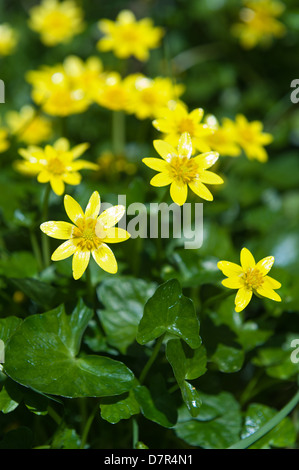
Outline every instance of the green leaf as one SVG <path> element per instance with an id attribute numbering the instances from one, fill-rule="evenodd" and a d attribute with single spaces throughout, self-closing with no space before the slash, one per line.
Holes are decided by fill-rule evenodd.
<path id="1" fill-rule="evenodd" d="M 54 436 L 51 446 L 52 449 L 79 449 L 81 441 L 80 438 L 74 429 L 72 429 L 63 424 L 64 425 L 60 426 Z"/>
<path id="2" fill-rule="evenodd" d="M 101 309 L 97 311 L 104 329 L 107 336 L 107 341 L 113 346 L 117 348 L 125 355 L 128 346 L 135 341 L 137 332 L 138 325 L 142 316 L 145 303 L 153 294 L 155 290 L 155 284 L 147 282 L 141 279 L 137 279 L 128 277 L 109 278 L 101 284 L 97 291 L 99 299 L 104 305 L 105 309 Z"/>
<path id="3" fill-rule="evenodd" d="M 132 416 L 138 414 L 140 411 L 140 407 L 132 390 L 130 392 L 117 397 L 102 398 L 100 406 L 101 414 L 102 418 L 112 424 L 115 424 L 124 419 L 128 419 Z"/>
<path id="4" fill-rule="evenodd" d="M 180 387 L 183 399 L 189 410 L 192 416 L 196 416 L 199 412 L 199 409 L 201 405 L 201 401 L 197 391 L 186 379 L 193 380 L 203 375 L 206 371 L 206 365 L 207 361 L 205 348 L 202 346 L 194 350 L 180 340 L 168 340 L 166 347 L 166 355 L 167 359 L 171 365 L 176 379 Z"/>
<path id="5" fill-rule="evenodd" d="M 169 413 L 168 407 L 162 396 L 158 397 L 153 397 L 153 395 L 147 387 L 139 385 L 134 390 L 134 394 L 138 403 L 139 403 L 142 414 L 148 419 L 164 427 L 168 428 L 173 427 L 176 421 L 176 417 L 171 413 Z"/>
<path id="6" fill-rule="evenodd" d="M 8 377 L 4 383 L 2 388 L 0 392 L 0 411 L 5 414 L 9 413 L 13 411 L 17 408 L 21 401 L 23 397 L 23 395 L 21 387 L 10 379 Z"/>
<path id="7" fill-rule="evenodd" d="M 292 421 L 288 418 L 284 418 L 278 425 L 264 436 L 253 444 L 250 448 L 255 449 L 268 449 L 272 447 L 277 447 L 286 448 L 293 445 L 296 440 L 296 430 Z M 257 431 L 272 418 L 278 412 L 274 409 L 264 405 L 256 403 L 251 403 L 248 408 L 245 415 L 245 420 L 241 436 L 242 439 L 246 438 Z"/>
<path id="8" fill-rule="evenodd" d="M 174 427 L 177 436 L 182 439 L 190 445 L 210 449 L 224 449 L 238 440 L 241 432 L 241 416 L 239 404 L 231 394 L 227 392 L 222 392 L 217 395 L 208 395 L 200 392 L 199 395 L 202 401 L 202 405 L 199 413 L 197 417 L 191 419 L 188 411 L 186 407 L 180 409 L 178 424 Z"/>
<path id="9" fill-rule="evenodd" d="M 0 339 L 5 343 L 7 342 L 10 337 L 20 325 L 21 324 L 23 320 L 17 317 L 13 316 L 8 316 L 10 317 L 2 318 L 0 320 Z"/>
<path id="10" fill-rule="evenodd" d="M 43 393 L 71 397 L 96 397 L 117 395 L 126 392 L 131 388 L 134 377 L 131 371 L 122 363 L 106 357 L 93 355 L 77 357 L 82 336 L 92 313 L 81 301 L 70 316 L 66 314 L 63 306 L 46 313 L 27 317 L 7 343 L 6 354 L 5 371 L 12 379 L 21 384 Z"/>
<path id="11" fill-rule="evenodd" d="M 3 439 L 0 442 L 0 449 L 28 449 L 32 448 L 33 442 L 33 434 L 31 430 L 26 427 L 22 426 L 17 429 L 10 431 L 4 435 Z"/>
<path id="12" fill-rule="evenodd" d="M 2 254 L 0 261 L 0 274 L 8 278 L 15 277 L 19 278 L 26 277 L 33 277 L 38 271 L 38 264 L 36 259 L 30 252 L 24 251 L 20 251 L 9 254 Z"/>
<path id="13" fill-rule="evenodd" d="M 170 334 L 183 339 L 191 348 L 195 349 L 199 347 L 201 343 L 201 339 L 199 335 L 199 324 L 193 304 L 191 300 L 183 295 L 181 287 L 177 280 L 173 279 L 159 286 L 153 296 L 147 302 L 144 309 L 144 313 L 138 328 L 137 340 L 140 344 L 144 344 L 157 338 L 166 332 Z"/>
<path id="14" fill-rule="evenodd" d="M 41 306 L 45 308 L 51 308 L 57 305 L 63 301 L 63 296 L 59 290 L 48 284 L 33 278 L 19 278 L 21 279 L 14 278 L 10 278 L 10 280 L 14 285 L 16 287 L 32 300 Z"/>

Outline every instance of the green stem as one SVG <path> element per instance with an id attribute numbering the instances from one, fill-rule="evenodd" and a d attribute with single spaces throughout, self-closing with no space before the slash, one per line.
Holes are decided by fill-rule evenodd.
<path id="1" fill-rule="evenodd" d="M 279 412 L 263 426 L 257 431 L 250 436 L 246 438 L 239 441 L 228 448 L 229 449 L 245 449 L 249 447 L 264 436 L 279 424 L 296 406 L 299 402 L 299 390 L 295 395 L 280 412 Z"/>
<path id="2" fill-rule="evenodd" d="M 60 425 L 60 424 L 62 420 L 62 419 L 54 409 L 50 406 L 48 408 L 48 413 L 51 418 L 59 425 Z"/>
<path id="3" fill-rule="evenodd" d="M 163 341 L 165 336 L 165 332 L 157 341 L 151 355 L 149 359 L 145 365 L 140 375 L 139 381 L 141 385 L 143 383 L 148 373 L 158 354 Z"/>
<path id="4" fill-rule="evenodd" d="M 50 264 L 50 251 L 49 238 L 46 234 L 42 234 L 42 249 L 44 261 L 44 267 L 47 268 Z M 42 210 L 42 221 L 44 222 L 48 220 L 49 196 L 50 197 L 51 188 L 50 184 L 48 184 L 45 191 Z"/>
<path id="5" fill-rule="evenodd" d="M 132 418 L 133 434 L 133 449 L 135 449 L 137 448 L 137 444 L 139 440 L 139 427 L 136 419 L 134 418 Z"/>
<path id="6" fill-rule="evenodd" d="M 30 239 L 32 247 L 33 252 L 38 264 L 39 270 L 42 270 L 43 264 L 42 256 L 35 232 L 31 229 L 30 230 Z"/>
<path id="7" fill-rule="evenodd" d="M 97 412 L 99 407 L 99 406 L 98 402 L 97 404 L 94 408 L 87 421 L 83 430 L 80 447 L 82 450 L 85 447 L 90 429 Z"/>
<path id="8" fill-rule="evenodd" d="M 86 276 L 86 280 L 88 297 L 89 301 L 93 307 L 94 301 L 94 291 L 92 283 L 91 278 L 90 266 L 88 265 L 85 272 Z"/>
<path id="9" fill-rule="evenodd" d="M 117 155 L 122 155 L 124 154 L 125 144 L 125 113 L 122 111 L 113 111 L 112 114 L 112 142 L 113 152 Z"/>

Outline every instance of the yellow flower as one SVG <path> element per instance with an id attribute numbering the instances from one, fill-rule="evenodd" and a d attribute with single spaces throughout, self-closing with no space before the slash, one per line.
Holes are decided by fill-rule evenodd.
<path id="1" fill-rule="evenodd" d="M 239 156 L 241 152 L 241 149 L 237 143 L 234 128 L 227 119 L 222 119 L 222 125 L 219 125 L 218 120 L 213 116 L 211 115 L 207 117 L 206 122 L 209 127 L 211 131 L 204 139 L 206 143 L 210 148 L 212 150 L 218 152 L 222 156 L 228 156 L 232 157 Z"/>
<path id="2" fill-rule="evenodd" d="M 82 59 L 74 55 L 66 57 L 63 64 L 64 70 L 72 88 L 78 90 L 82 90 L 88 99 L 93 100 L 97 96 L 98 90 L 104 86 L 105 80 L 105 76 L 103 72 L 103 66 L 102 62 L 98 57 L 92 56 L 88 58 L 85 63 Z"/>
<path id="3" fill-rule="evenodd" d="M 260 297 L 266 297 L 275 301 L 281 301 L 280 296 L 276 293 L 274 289 L 278 289 L 282 286 L 279 282 L 267 275 L 271 268 L 274 262 L 274 256 L 269 256 L 256 263 L 252 253 L 246 248 L 242 248 L 240 258 L 241 266 L 228 261 L 218 261 L 218 267 L 228 279 L 222 281 L 223 286 L 233 289 L 238 289 L 235 299 L 235 308 L 236 312 L 240 312 L 247 306 L 251 299 L 253 293 Z"/>
<path id="4" fill-rule="evenodd" d="M 78 80 L 78 75 L 74 72 L 74 68 L 69 64 L 74 60 L 74 56 L 70 56 L 65 59 L 64 63 L 53 66 L 44 66 L 39 70 L 31 71 L 27 73 L 26 78 L 29 83 L 33 85 L 32 97 L 36 104 L 42 107 L 45 112 L 51 115 L 66 116 L 83 112 L 88 108 L 91 103 L 91 99 L 88 91 L 82 79 Z"/>
<path id="5" fill-rule="evenodd" d="M 200 123 L 204 114 L 204 110 L 200 108 L 195 109 L 189 113 L 186 105 L 182 102 L 174 104 L 175 106 L 161 110 L 161 117 L 153 121 L 153 126 L 159 131 L 164 133 L 164 140 L 176 147 L 178 144 L 180 137 L 184 132 L 188 132 L 191 137 L 194 151 L 207 152 L 211 150 L 210 146 L 207 143 L 206 137 L 212 133 L 212 131 L 207 124 Z"/>
<path id="6" fill-rule="evenodd" d="M 160 114 L 161 110 L 166 108 L 176 101 L 184 91 L 184 86 L 180 84 L 174 86 L 170 78 L 166 77 L 158 77 L 151 79 L 141 74 L 127 76 L 126 84 L 129 92 L 128 112 L 135 114 L 138 119 L 154 118 Z"/>
<path id="7" fill-rule="evenodd" d="M 8 131 L 5 129 L 0 127 L 0 153 L 2 153 L 6 151 L 10 146 L 10 144 L 8 140 Z"/>
<path id="8" fill-rule="evenodd" d="M 43 0 L 40 5 L 34 7 L 29 11 L 30 16 L 29 25 L 32 30 L 39 33 L 41 36 L 41 41 L 47 46 L 54 46 L 60 43 L 64 43 L 69 41 L 76 35 L 82 31 L 84 27 L 83 20 L 83 11 L 78 7 L 74 1 L 70 0 L 60 2 L 56 0 Z"/>
<path id="9" fill-rule="evenodd" d="M 177 151 L 168 143 L 162 140 L 155 140 L 153 145 L 162 158 L 162 160 L 158 158 L 144 158 L 142 161 L 149 167 L 160 172 L 152 178 L 150 183 L 154 186 L 159 187 L 170 185 L 170 194 L 173 201 L 180 206 L 184 204 L 187 198 L 188 186 L 195 194 L 204 199 L 209 201 L 213 201 L 213 196 L 205 184 L 223 184 L 222 178 L 216 174 L 207 170 L 217 161 L 219 154 L 215 152 L 207 152 L 191 158 L 192 150 L 192 142 L 189 133 L 184 133 L 180 138 Z"/>
<path id="10" fill-rule="evenodd" d="M 110 151 L 105 151 L 98 157 L 97 162 L 99 167 L 100 177 L 109 180 L 114 180 L 124 175 L 132 175 L 136 173 L 137 167 L 135 163 L 128 161 L 124 154 L 115 154 Z"/>
<path id="11" fill-rule="evenodd" d="M 17 42 L 17 37 L 16 33 L 12 27 L 8 24 L 6 23 L 2 23 L 4 24 L 0 24 L 0 55 L 4 56 L 9 55 L 13 53 L 16 47 L 18 40 Z"/>
<path id="12" fill-rule="evenodd" d="M 282 37 L 285 33 L 286 30 L 284 25 L 279 21 L 276 18 L 280 16 L 286 7 L 281 2 L 274 0 L 251 0 L 247 1 L 244 1 L 245 8 L 241 8 L 240 15 L 241 22 L 234 25 L 232 29 L 232 33 L 239 38 L 242 46 L 246 49 L 252 49 L 260 43 L 263 47 L 271 44 L 273 37 Z"/>
<path id="13" fill-rule="evenodd" d="M 35 109 L 31 106 L 23 106 L 19 112 L 15 111 L 11 111 L 6 114 L 6 121 L 10 129 L 11 133 L 17 136 L 19 140 L 24 142 L 30 145 L 36 145 L 41 142 L 49 140 L 52 134 L 52 126 L 50 120 L 36 113 Z"/>
<path id="14" fill-rule="evenodd" d="M 91 254 L 98 265 L 104 270 L 110 273 L 116 273 L 118 268 L 116 259 L 111 249 L 107 244 L 121 242 L 126 240 L 131 236 L 126 230 L 115 227 L 116 223 L 121 219 L 125 212 L 125 207 L 120 205 L 109 208 L 99 215 L 100 207 L 100 198 L 99 194 L 96 190 L 91 196 L 84 213 L 79 204 L 70 195 L 65 195 L 64 200 L 64 204 L 67 215 L 73 223 L 49 221 L 41 224 L 41 230 L 50 237 L 66 241 L 57 248 L 52 255 L 51 260 L 56 261 L 63 260 L 73 255 L 72 266 L 74 280 L 79 279 L 85 271 L 88 265 Z"/>
<path id="15" fill-rule="evenodd" d="M 99 86 L 94 94 L 93 98 L 95 102 L 104 107 L 112 110 L 117 111 L 126 110 L 128 105 L 129 93 L 126 84 L 127 79 L 122 80 L 120 75 L 116 72 L 112 72 L 104 75 L 104 77 L 101 86 Z"/>
<path id="16" fill-rule="evenodd" d="M 43 183 L 50 183 L 53 190 L 58 196 L 64 194 L 65 184 L 76 185 L 80 184 L 81 180 L 80 170 L 85 169 L 90 169 L 94 170 L 98 169 L 98 165 L 85 160 L 76 159 L 83 154 L 90 145 L 86 143 L 80 144 L 71 149 L 69 141 L 64 138 L 60 138 L 55 142 L 53 146 L 47 145 L 44 149 L 35 146 L 31 146 L 27 149 L 20 149 L 19 152 L 25 161 L 15 161 L 15 168 L 23 174 L 32 175 L 37 175 L 38 182 Z"/>
<path id="17" fill-rule="evenodd" d="M 240 114 L 236 116 L 236 121 L 234 122 L 227 118 L 224 121 L 225 125 L 234 133 L 235 141 L 242 148 L 249 159 L 255 159 L 261 162 L 266 162 L 268 159 L 268 155 L 263 146 L 270 144 L 273 140 L 273 136 L 271 134 L 262 132 L 263 128 L 263 124 L 259 121 L 248 122 L 245 116 Z"/>
<path id="18" fill-rule="evenodd" d="M 119 13 L 115 22 L 107 19 L 101 20 L 98 24 L 99 28 L 104 35 L 104 37 L 98 41 L 97 47 L 101 51 L 113 51 L 116 56 L 123 59 L 132 56 L 134 56 L 141 61 L 146 61 L 149 56 L 149 50 L 157 47 L 160 45 L 160 41 L 164 33 L 162 28 L 153 26 L 153 21 L 149 18 L 144 18 L 137 22 L 133 13 L 128 10 L 124 10 Z"/>

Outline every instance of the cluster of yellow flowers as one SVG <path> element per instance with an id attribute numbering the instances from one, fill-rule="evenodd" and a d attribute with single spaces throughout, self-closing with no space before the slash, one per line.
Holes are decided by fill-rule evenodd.
<path id="1" fill-rule="evenodd" d="M 170 186 L 170 194 L 173 201 L 181 207 L 186 201 L 189 189 L 202 199 L 212 201 L 213 195 L 206 185 L 221 185 L 224 179 L 210 170 L 220 156 L 238 157 L 243 150 L 248 158 L 265 162 L 268 157 L 264 147 L 272 142 L 272 134 L 264 133 L 261 121 L 249 122 L 244 115 L 237 115 L 235 120 L 225 118 L 219 123 L 214 115 L 204 116 L 204 110 L 199 108 L 189 111 L 187 106 L 180 98 L 184 91 L 183 85 L 175 83 L 168 77 L 150 78 L 140 73 L 132 74 L 122 77 L 118 72 L 105 70 L 101 60 L 94 55 L 84 60 L 72 54 L 61 63 L 53 66 L 45 66 L 27 73 L 26 79 L 32 86 L 32 97 L 39 109 L 35 110 L 32 106 L 25 106 L 19 112 L 13 111 L 7 114 L 6 119 L 10 133 L 30 146 L 26 149 L 18 150 L 23 159 L 15 162 L 15 168 L 23 174 L 36 176 L 38 182 L 48 184 L 58 196 L 65 194 L 65 184 L 78 185 L 81 181 L 80 171 L 84 169 L 106 171 L 112 163 L 122 171 L 133 174 L 137 168 L 129 167 L 122 155 L 105 154 L 100 157 L 97 164 L 79 158 L 90 145 L 84 142 L 72 148 L 70 143 L 64 136 L 43 148 L 37 145 L 50 139 L 52 135 L 52 125 L 50 119 L 42 115 L 41 110 L 51 116 L 65 116 L 85 112 L 91 104 L 95 103 L 116 113 L 120 111 L 134 115 L 141 120 L 150 118 L 155 129 L 162 133 L 162 139 L 154 140 L 154 147 L 161 158 L 143 158 L 145 165 L 158 172 L 149 182 L 156 187 Z M 73 255 L 73 277 L 78 280 L 87 268 L 91 255 L 100 267 L 110 273 L 117 273 L 117 263 L 109 244 L 127 240 L 130 236 L 127 231 L 114 227 L 125 213 L 124 206 L 115 206 L 99 215 L 101 203 L 99 193 L 94 190 L 84 212 L 78 203 L 69 195 L 64 196 L 65 210 L 72 223 L 52 221 L 41 223 L 41 230 L 48 236 L 65 241 L 52 253 L 52 261 L 61 260 Z M 119 58 L 124 59 L 133 56 L 140 61 L 147 61 L 150 50 L 159 46 L 164 33 L 163 28 L 155 27 L 149 17 L 138 21 L 130 10 L 121 11 L 114 22 L 105 18 L 98 23 L 102 36 L 97 45 L 99 51 L 112 51 Z M 239 289 L 235 301 L 237 312 L 243 310 L 249 302 L 253 292 L 277 301 L 281 300 L 274 290 L 281 284 L 267 275 L 273 264 L 274 257 L 266 257 L 257 264 L 248 249 L 244 248 L 241 253 L 241 266 L 227 261 L 219 261 L 218 266 L 228 278 L 222 282 L 228 288 Z M 29 27 L 40 34 L 42 42 L 49 47 L 68 41 L 84 29 L 82 10 L 73 1 L 43 0 L 40 5 L 30 9 Z M 269 33 L 275 34 L 278 30 L 277 20 L 270 21 L 265 12 L 271 3 L 277 5 L 271 9 L 272 16 L 279 16 L 279 3 L 266 0 L 246 2 L 246 8 L 254 13 L 247 22 L 254 34 L 239 28 L 243 42 L 252 48 L 260 39 L 262 16 Z M 1 25 L 5 32 L 0 41 L 0 54 L 9 54 L 16 45 L 13 34 L 6 25 Z M 0 127 L 0 152 L 5 151 L 9 146 L 7 129 Z"/>
<path id="2" fill-rule="evenodd" d="M 258 45 L 266 46 L 270 45 L 274 37 L 280 38 L 285 34 L 286 30 L 285 26 L 276 17 L 280 17 L 285 9 L 285 5 L 281 2 L 277 0 L 243 0 L 244 6 L 240 11 L 240 22 L 232 26 L 232 33 L 239 38 L 241 45 L 246 49 L 251 49 Z"/>
<path id="3" fill-rule="evenodd" d="M 17 34 L 15 30 L 8 24 L 6 23 L 2 23 L 4 24 L 0 24 L 0 59 L 2 55 L 3 56 L 6 56 L 11 54 L 14 52 L 18 42 Z"/>

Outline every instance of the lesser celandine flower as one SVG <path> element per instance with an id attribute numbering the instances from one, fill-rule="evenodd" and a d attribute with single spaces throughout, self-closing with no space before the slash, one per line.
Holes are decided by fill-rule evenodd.
<path id="1" fill-rule="evenodd" d="M 6 114 L 6 121 L 10 130 L 12 134 L 16 135 L 18 139 L 30 145 L 36 145 L 42 142 L 47 141 L 51 137 L 52 131 L 52 125 L 50 120 L 43 116 L 37 114 L 33 107 L 28 105 L 21 108 L 19 112 L 15 111 L 11 111 Z"/>
<path id="2" fill-rule="evenodd" d="M 18 171 L 28 175 L 37 175 L 38 182 L 43 183 L 50 183 L 53 190 L 58 196 L 64 194 L 65 184 L 76 185 L 80 184 L 81 180 L 80 170 L 85 169 L 89 169 L 94 170 L 98 169 L 98 165 L 85 160 L 78 159 L 86 150 L 90 145 L 86 143 L 80 144 L 71 149 L 69 141 L 64 138 L 60 138 L 55 142 L 53 146 L 47 145 L 44 149 L 36 146 L 31 146 L 27 149 L 20 149 L 19 152 L 25 161 L 16 161 L 15 166 Z"/>
<path id="3" fill-rule="evenodd" d="M 211 150 L 218 152 L 222 156 L 226 156 L 235 157 L 240 155 L 241 149 L 236 140 L 235 132 L 233 126 L 224 118 L 222 121 L 221 126 L 214 115 L 209 115 L 205 120 L 211 131 L 208 135 L 204 137 L 205 143 L 209 146 Z"/>
<path id="4" fill-rule="evenodd" d="M 219 184 L 223 183 L 222 178 L 216 174 L 207 170 L 217 161 L 219 154 L 215 152 L 207 152 L 191 158 L 192 152 L 192 142 L 189 133 L 183 133 L 180 139 L 177 151 L 169 144 L 162 140 L 155 140 L 153 145 L 162 158 L 144 158 L 143 161 L 147 166 L 160 172 L 152 178 L 150 183 L 154 186 L 159 187 L 170 185 L 170 194 L 173 201 L 180 206 L 184 204 L 187 198 L 188 186 L 195 194 L 204 199 L 209 201 L 213 201 L 213 195 L 204 184 Z"/>
<path id="5" fill-rule="evenodd" d="M 87 58 L 85 62 L 77 56 L 71 55 L 66 58 L 63 63 L 63 68 L 72 88 L 76 90 L 81 90 L 88 99 L 94 100 L 94 97 L 97 96 L 98 90 L 102 88 L 105 82 L 105 78 L 102 61 L 98 57 L 92 56 Z"/>
<path id="6" fill-rule="evenodd" d="M 235 36 L 239 37 L 241 44 L 245 49 L 249 49 L 253 48 L 259 44 L 264 45 L 269 45 L 272 41 L 273 37 L 281 37 L 285 34 L 286 28 L 277 18 L 282 14 L 285 8 L 284 4 L 282 2 L 275 0 L 244 0 L 244 7 L 240 12 L 240 18 L 241 22 L 234 25 L 232 31 Z"/>
<path id="7" fill-rule="evenodd" d="M 74 1 L 68 0 L 60 2 L 56 0 L 43 0 L 40 5 L 34 7 L 29 11 L 30 16 L 29 25 L 32 30 L 38 32 L 41 36 L 42 42 L 47 46 L 54 46 L 60 43 L 64 43 L 69 41 L 76 35 L 82 31 L 84 27 L 83 20 L 83 11 L 78 7 Z"/>
<path id="8" fill-rule="evenodd" d="M 64 205 L 68 216 L 73 223 L 49 221 L 41 224 L 41 230 L 50 237 L 66 241 L 57 248 L 52 255 L 51 260 L 56 261 L 65 259 L 73 255 L 72 265 L 73 275 L 74 279 L 79 279 L 85 271 L 88 265 L 91 254 L 99 266 L 108 273 L 116 273 L 118 268 L 116 259 L 108 244 L 113 243 L 118 243 L 126 240 L 131 236 L 126 230 L 114 227 L 126 212 L 124 206 L 114 206 L 106 210 L 99 216 L 100 208 L 100 198 L 99 194 L 96 190 L 91 196 L 84 213 L 79 204 L 70 195 L 65 195 L 64 200 Z"/>
<path id="9" fill-rule="evenodd" d="M 0 153 L 2 153 L 6 151 L 10 146 L 10 142 L 8 140 L 8 131 L 5 129 L 0 127 Z"/>
<path id="10" fill-rule="evenodd" d="M 170 78 L 166 77 L 157 77 L 153 79 L 147 77 L 141 74 L 133 74 L 127 77 L 126 85 L 127 85 L 129 92 L 128 96 L 129 100 L 127 109 L 129 113 L 135 114 L 138 119 L 154 118 L 160 114 L 161 110 L 169 107 L 172 103 L 176 102 L 184 91 L 184 86 L 180 84 L 173 84 Z"/>
<path id="11" fill-rule="evenodd" d="M 242 311 L 249 303 L 254 292 L 258 296 L 265 297 L 277 301 L 281 301 L 280 296 L 273 290 L 282 287 L 280 283 L 268 275 L 269 272 L 274 262 L 274 256 L 269 256 L 256 263 L 252 253 L 246 248 L 242 248 L 240 258 L 241 266 L 228 261 L 218 261 L 218 268 L 228 277 L 221 283 L 226 287 L 233 289 L 238 289 L 235 299 L 235 310 L 238 312 Z"/>
<path id="12" fill-rule="evenodd" d="M 96 90 L 93 97 L 95 102 L 104 107 L 116 111 L 127 110 L 128 100 L 128 95 L 129 91 L 126 85 L 128 78 L 122 79 L 119 73 L 115 72 L 111 72 L 104 75 L 102 84 Z"/>
<path id="13" fill-rule="evenodd" d="M 18 41 L 17 39 L 17 35 L 15 31 L 9 24 L 5 23 L 1 24 L 0 25 L 0 56 L 6 56 L 12 54 L 15 50 Z"/>
<path id="14" fill-rule="evenodd" d="M 200 108 L 195 109 L 189 113 L 187 107 L 182 101 L 169 108 L 161 109 L 161 117 L 159 117 L 153 121 L 153 126 L 158 130 L 164 134 L 164 140 L 168 142 L 173 146 L 177 146 L 181 135 L 185 132 L 189 133 L 191 137 L 194 151 L 206 152 L 211 150 L 205 139 L 212 131 L 207 124 L 201 123 L 204 114 L 204 110 Z"/>
<path id="15" fill-rule="evenodd" d="M 263 146 L 270 144 L 273 140 L 273 136 L 271 134 L 262 132 L 263 128 L 263 124 L 259 121 L 248 122 L 245 116 L 238 114 L 236 118 L 235 122 L 227 118 L 224 120 L 226 125 L 229 130 L 229 127 L 234 135 L 235 142 L 244 150 L 247 157 L 251 160 L 255 159 L 261 162 L 266 162 L 268 159 L 268 155 Z"/>
<path id="16" fill-rule="evenodd" d="M 58 116 L 66 116 L 83 112 L 88 108 L 92 101 L 89 93 L 90 87 L 90 80 L 87 82 L 82 78 L 84 77 L 77 74 L 78 69 L 74 73 L 74 55 L 66 58 L 62 64 L 58 64 L 54 66 L 44 66 L 39 70 L 29 71 L 26 76 L 27 81 L 33 85 L 32 96 L 33 100 L 48 114 Z M 86 67 L 88 68 L 90 64 L 87 60 Z M 101 72 L 97 69 L 96 77 Z M 82 73 L 87 71 L 84 66 Z M 86 83 L 89 85 L 87 89 Z M 101 66 L 98 63 L 98 68 Z"/>
<path id="17" fill-rule="evenodd" d="M 152 20 L 149 18 L 145 18 L 137 21 L 132 11 L 124 10 L 119 13 L 115 22 L 107 19 L 102 19 L 98 24 L 100 31 L 104 34 L 103 38 L 99 40 L 97 46 L 100 51 L 113 51 L 116 56 L 123 59 L 132 56 L 134 56 L 141 61 L 146 61 L 149 56 L 149 50 L 158 47 L 163 34 L 162 28 L 158 27 L 154 27 Z"/>

